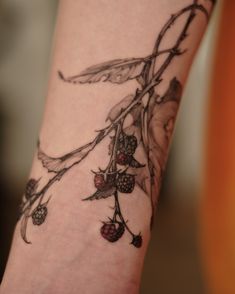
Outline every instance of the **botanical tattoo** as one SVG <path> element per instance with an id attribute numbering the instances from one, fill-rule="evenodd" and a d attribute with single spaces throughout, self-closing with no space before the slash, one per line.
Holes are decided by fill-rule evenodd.
<path id="1" fill-rule="evenodd" d="M 126 231 L 130 236 L 130 244 L 138 248 L 142 245 L 142 232 L 133 232 L 122 212 L 120 201 L 124 194 L 131 194 L 137 188 L 142 190 L 151 200 L 152 212 L 150 223 L 152 224 L 154 212 L 163 171 L 165 166 L 169 142 L 173 128 L 182 90 L 181 82 L 176 77 L 172 77 L 164 94 L 159 95 L 158 86 L 162 83 L 164 73 L 173 60 L 186 52 L 182 47 L 183 41 L 187 38 L 190 25 L 198 13 L 203 13 L 208 20 L 209 13 L 203 5 L 194 0 L 192 4 L 186 6 L 171 16 L 163 26 L 156 40 L 152 53 L 148 57 L 120 59 L 110 61 L 90 67 L 77 75 L 66 77 L 62 72 L 58 72 L 61 81 L 76 84 L 107 82 L 115 83 L 120 85 L 130 80 L 136 80 L 137 86 L 135 93 L 130 94 L 120 100 L 118 104 L 114 105 L 107 115 L 106 121 L 108 125 L 97 132 L 95 137 L 88 143 L 58 158 L 48 156 L 38 145 L 38 158 L 46 170 L 54 175 L 44 185 L 40 185 L 40 179 L 30 179 L 27 184 L 20 210 L 21 234 L 24 241 L 29 244 L 26 234 L 28 219 L 32 220 L 33 225 L 40 225 L 44 223 L 48 213 L 48 204 L 51 196 L 48 191 L 54 184 L 62 179 L 64 175 L 81 162 L 107 137 L 110 141 L 107 153 L 109 160 L 106 166 L 99 167 L 94 171 L 90 171 L 94 181 L 94 194 L 83 197 L 82 201 L 95 201 L 112 197 L 114 202 L 113 213 L 102 224 L 100 230 L 101 236 L 110 242 L 115 242 L 121 238 Z M 169 48 L 161 48 L 162 41 L 170 30 L 183 15 L 187 15 L 186 20 L 174 44 Z"/>

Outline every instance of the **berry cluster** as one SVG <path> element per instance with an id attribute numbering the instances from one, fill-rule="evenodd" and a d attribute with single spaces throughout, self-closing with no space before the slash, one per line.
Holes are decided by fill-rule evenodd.
<path id="1" fill-rule="evenodd" d="M 126 194 L 132 193 L 135 187 L 135 175 L 128 173 L 128 168 L 131 167 L 137 168 L 144 167 L 133 157 L 138 145 L 137 138 L 133 135 L 127 135 L 122 131 L 118 134 L 116 134 L 115 143 L 114 142 L 114 137 L 111 145 L 112 149 L 110 153 L 111 155 L 110 162 L 105 170 L 99 170 L 98 172 L 94 172 L 94 185 L 97 191 L 91 196 L 83 200 L 90 200 L 106 198 L 110 196 L 115 196 L 115 201 L 114 214 L 112 219 L 110 218 L 108 222 L 103 222 L 100 232 L 103 238 L 110 242 L 115 242 L 121 238 L 126 230 L 131 234 L 132 240 L 131 244 L 137 248 L 141 247 L 142 243 L 142 239 L 141 235 L 135 235 L 128 226 L 122 215 L 119 203 L 118 192 Z M 125 166 L 127 167 L 123 170 L 118 170 L 118 165 Z"/>
<path id="2" fill-rule="evenodd" d="M 132 161 L 134 160 L 133 156 L 136 150 L 138 144 L 137 142 L 137 138 L 133 135 L 127 135 L 124 133 L 122 133 L 119 137 L 117 145 L 117 149 L 116 162 L 120 165 L 131 165 Z"/>
<path id="3" fill-rule="evenodd" d="M 134 190 L 135 184 L 135 176 L 131 174 L 129 174 L 124 171 L 124 172 L 107 173 L 103 172 L 95 172 L 94 180 L 94 184 L 98 191 L 105 191 L 115 187 L 119 192 L 124 193 L 130 193 Z"/>

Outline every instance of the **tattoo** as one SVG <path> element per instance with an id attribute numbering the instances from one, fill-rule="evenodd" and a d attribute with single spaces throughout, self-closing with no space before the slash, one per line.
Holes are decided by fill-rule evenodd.
<path id="1" fill-rule="evenodd" d="M 33 225 L 40 225 L 44 223 L 48 213 L 48 204 L 51 196 L 47 195 L 49 189 L 76 165 L 83 161 L 106 137 L 110 137 L 109 149 L 107 152 L 109 159 L 108 165 L 91 172 L 93 176 L 95 190 L 93 194 L 85 197 L 82 201 L 92 201 L 112 197 L 114 201 L 113 214 L 102 225 L 100 231 L 101 236 L 110 242 L 115 242 L 121 238 L 126 231 L 130 236 L 130 243 L 138 249 L 142 244 L 142 234 L 138 232 L 133 232 L 122 212 L 120 201 L 120 194 L 130 194 L 138 187 L 151 199 L 152 214 L 150 222 L 152 225 L 160 184 L 166 161 L 169 142 L 173 128 L 182 90 L 181 82 L 175 76 L 170 80 L 168 87 L 163 95 L 159 95 L 158 86 L 162 81 L 163 75 L 173 59 L 187 52 L 181 48 L 183 42 L 188 35 L 188 30 L 197 13 L 203 13 L 208 20 L 209 14 L 205 7 L 194 0 L 192 4 L 185 7 L 171 16 L 163 26 L 157 38 L 152 54 L 143 58 L 117 59 L 90 67 L 77 75 L 67 77 L 59 70 L 58 75 L 62 81 L 74 84 L 97 83 L 101 81 L 115 83 L 120 85 L 130 80 L 136 80 L 138 84 L 135 93 L 127 95 L 117 104 L 112 107 L 107 116 L 108 126 L 98 131 L 96 136 L 88 143 L 58 158 L 48 156 L 42 149 L 39 142 L 38 147 L 38 158 L 46 170 L 54 175 L 44 185 L 40 184 L 40 179 L 30 179 L 27 184 L 20 210 L 21 230 L 21 236 L 26 243 L 31 243 L 27 238 L 26 233 L 28 221 L 31 217 Z M 161 50 L 161 43 L 166 34 L 181 16 L 187 14 L 187 19 L 173 46 L 167 49 Z M 156 61 L 161 54 L 165 59 L 156 65 Z M 131 118 L 131 122 L 127 123 L 127 117 Z"/>

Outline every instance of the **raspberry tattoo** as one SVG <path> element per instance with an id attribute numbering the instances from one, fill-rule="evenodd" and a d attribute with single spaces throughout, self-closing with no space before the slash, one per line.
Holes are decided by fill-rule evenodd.
<path id="1" fill-rule="evenodd" d="M 131 244 L 137 248 L 140 248 L 142 245 L 142 237 L 139 233 L 139 235 L 134 235 L 132 240 Z"/>
<path id="2" fill-rule="evenodd" d="M 48 196 L 48 191 L 53 185 L 62 180 L 63 176 L 94 152 L 97 146 L 104 143 L 108 145 L 107 155 L 101 161 L 102 167 L 91 175 L 94 185 L 93 194 L 81 200 L 87 201 L 102 200 L 105 204 L 106 198 L 113 202 L 111 215 L 108 221 L 104 222 L 100 230 L 101 236 L 109 242 L 116 242 L 126 233 L 130 238 L 129 244 L 136 248 L 140 248 L 143 242 L 141 233 L 137 234 L 133 232 L 122 212 L 121 201 L 135 191 L 137 186 L 141 192 L 149 197 L 153 214 L 149 219 L 150 224 L 154 214 L 160 180 L 156 180 L 156 175 L 162 175 L 164 170 L 169 140 L 173 130 L 175 119 L 181 96 L 182 86 L 177 77 L 173 76 L 167 81 L 161 82 L 170 75 L 165 75 L 165 71 L 172 72 L 168 68 L 173 60 L 177 59 L 188 50 L 182 50 L 185 46 L 184 39 L 188 37 L 191 30 L 191 24 L 196 16 L 200 13 L 208 18 L 215 1 L 211 1 L 211 9 L 204 5 L 203 1 L 191 0 L 191 4 L 186 5 L 176 12 L 169 13 L 169 18 L 163 25 L 154 43 L 153 51 L 144 57 L 116 59 L 92 66 L 73 76 L 65 77 L 60 70 L 58 73 L 60 80 L 67 83 L 83 85 L 97 83 L 101 81 L 119 85 L 132 80 L 138 85 L 134 91 L 118 101 L 108 112 L 106 118 L 107 125 L 99 130 L 89 142 L 59 157 L 46 155 L 38 142 L 38 158 L 47 172 L 45 176 L 52 175 L 44 181 L 44 185 L 39 189 L 38 180 L 31 178 L 27 183 L 22 204 L 20 208 L 21 220 L 21 236 L 26 243 L 30 243 L 26 236 L 28 219 L 32 217 L 33 224 L 39 226 L 44 223 L 48 213 L 47 202 L 42 204 L 42 199 Z M 166 36 L 171 33 L 174 41 L 166 47 L 169 42 L 165 42 Z M 171 32 L 176 23 L 183 27 Z M 180 17 L 184 15 L 185 21 L 179 22 Z M 158 88 L 161 83 L 162 89 Z"/>
<path id="3" fill-rule="evenodd" d="M 118 143 L 118 147 L 117 145 L 118 152 L 122 152 L 127 155 L 133 155 L 135 153 L 137 146 L 137 138 L 133 135 L 127 135 L 124 133 L 122 133 L 119 138 Z"/>
<path id="4" fill-rule="evenodd" d="M 117 154 L 116 160 L 117 164 L 122 165 L 129 165 L 132 160 L 133 157 L 132 156 L 127 154 L 123 152 L 121 152 Z"/>
<path id="5" fill-rule="evenodd" d="M 47 207 L 43 204 L 41 204 L 37 206 L 34 210 L 32 214 L 32 220 L 34 225 L 38 225 L 38 226 L 42 224 L 45 220 L 48 212 Z"/>
<path id="6" fill-rule="evenodd" d="M 130 174 L 124 173 L 121 174 L 120 173 L 117 179 L 117 183 L 116 183 L 118 191 L 122 193 L 132 193 L 134 189 L 135 185 L 135 176 Z"/>
<path id="7" fill-rule="evenodd" d="M 25 195 L 26 199 L 30 199 L 33 194 L 34 194 L 36 190 L 38 185 L 38 181 L 32 178 L 31 177 L 27 183 L 25 190 Z"/>
<path id="8" fill-rule="evenodd" d="M 123 223 L 119 222 L 107 222 L 109 223 L 104 223 L 100 230 L 102 237 L 104 238 L 110 242 L 115 242 L 121 238 L 125 230 Z"/>

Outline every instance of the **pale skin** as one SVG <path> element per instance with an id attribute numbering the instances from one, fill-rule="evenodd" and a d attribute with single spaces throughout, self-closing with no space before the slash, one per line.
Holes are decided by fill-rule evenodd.
<path id="1" fill-rule="evenodd" d="M 17 293 L 32 294 L 75 293 L 94 294 L 138 293 L 144 259 L 150 237 L 150 219 L 160 186 L 160 177 L 166 161 L 169 144 L 179 103 L 178 94 L 173 94 L 178 97 L 166 103 L 167 107 L 157 106 L 154 116 L 149 125 L 149 144 L 160 141 L 161 152 L 149 156 L 155 168 L 154 184 L 144 192 L 137 184 L 131 194 L 122 192 L 119 198 L 122 215 L 135 236 L 141 232 L 142 246 L 131 245 L 132 237 L 125 226 L 125 233 L 118 241 L 109 242 L 101 236 L 100 227 L 112 217 L 114 202 L 114 194 L 104 199 L 88 201 L 81 201 L 94 193 L 94 175 L 91 170 L 105 169 L 110 159 L 107 149 L 109 145 L 110 136 L 118 137 L 118 127 L 111 130 L 83 160 L 64 173 L 60 180 L 50 186 L 43 197 L 45 201 L 49 199 L 47 206 L 48 212 L 45 222 L 41 226 L 33 225 L 30 218 L 27 227 L 27 240 L 32 244 L 26 244 L 20 233 L 22 216 L 16 227 L 9 259 L 0 291 L 1 294 L 13 294 Z M 210 15 L 212 8 L 212 1 L 203 0 L 199 1 L 183 0 L 176 1 L 154 0 L 125 1 L 89 0 L 61 0 L 59 9 L 54 44 L 52 65 L 43 121 L 40 134 L 40 148 L 51 157 L 60 157 L 92 141 L 96 135 L 95 131 L 108 127 L 114 122 L 109 118 L 109 122 L 104 122 L 113 106 L 119 103 L 121 98 L 133 93 L 142 102 L 141 92 L 147 85 L 141 87 L 134 78 L 121 83 L 110 82 L 78 83 L 74 85 L 66 82 L 58 77 L 58 70 L 63 72 L 64 78 L 78 74 L 88 67 L 112 60 L 150 56 L 160 31 L 171 15 L 192 4 L 199 5 L 203 4 L 205 11 L 195 9 L 196 15 L 185 32 L 187 36 L 177 47 L 180 51 L 174 55 L 156 83 L 158 96 L 163 97 L 174 77 L 180 89 L 184 85 L 192 61 L 208 22 L 205 12 Z M 36 153 L 29 178 L 40 179 L 39 185 L 42 189 L 56 173 L 55 171 L 49 173 Z M 184 27 L 192 8 L 174 23 L 165 38 L 162 50 L 173 46 Z M 140 146 L 145 141 L 141 139 L 134 155 L 138 162 L 145 164 L 137 170 L 145 169 L 150 165 Z M 155 66 L 159 66 L 173 52 L 169 50 L 161 55 Z M 117 169 L 124 169 L 123 164 L 117 164 L 118 147 L 111 157 L 115 163 Z M 169 116 L 163 132 L 160 128 L 160 120 Z M 151 202 L 150 191 L 154 194 Z M 114 119 L 118 120 L 121 112 Z M 126 115 L 124 123 L 128 124 Z"/>

